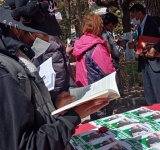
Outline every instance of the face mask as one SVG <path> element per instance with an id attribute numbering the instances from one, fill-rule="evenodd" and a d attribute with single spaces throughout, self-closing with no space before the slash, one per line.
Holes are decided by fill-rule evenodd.
<path id="1" fill-rule="evenodd" d="M 140 20 L 136 20 L 136 18 L 134 18 L 130 21 L 134 24 L 132 25 L 140 25 Z"/>
<path id="2" fill-rule="evenodd" d="M 55 15 L 56 19 L 58 23 L 61 21 L 62 21 L 62 16 L 60 12 L 56 12 Z"/>
<path id="3" fill-rule="evenodd" d="M 32 49 L 35 53 L 35 57 L 33 58 L 36 58 L 42 54 L 49 48 L 50 45 L 51 44 L 41 39 L 37 38 L 36 38 L 34 42 L 32 48 L 31 46 Z"/>

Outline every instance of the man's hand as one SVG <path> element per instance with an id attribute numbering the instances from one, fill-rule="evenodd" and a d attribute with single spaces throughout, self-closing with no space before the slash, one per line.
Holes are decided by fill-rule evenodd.
<path id="1" fill-rule="evenodd" d="M 154 58 L 156 56 L 157 50 L 152 47 L 153 46 L 148 46 L 147 48 L 146 46 L 147 52 L 145 55 L 145 57 L 150 58 Z"/>
<path id="2" fill-rule="evenodd" d="M 117 45 L 120 45 L 122 41 L 122 40 L 117 39 L 119 40 L 116 41 Z"/>
<path id="3" fill-rule="evenodd" d="M 92 114 L 93 113 L 97 112 L 98 111 L 105 106 L 109 104 L 109 102 L 105 99 L 96 99 L 98 100 L 93 100 L 83 104 L 74 108 L 74 109 L 79 115 L 81 119 L 86 117 Z"/>
<path id="4" fill-rule="evenodd" d="M 71 96 L 69 92 L 62 92 L 57 98 L 55 104 L 55 105 L 57 109 L 62 107 L 75 100 L 75 96 Z"/>
<path id="5" fill-rule="evenodd" d="M 68 54 L 72 53 L 73 49 L 73 47 L 68 45 L 67 43 L 66 51 Z"/>

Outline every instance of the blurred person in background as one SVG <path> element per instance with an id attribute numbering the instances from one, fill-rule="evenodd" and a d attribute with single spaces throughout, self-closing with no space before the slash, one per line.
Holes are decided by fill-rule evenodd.
<path id="1" fill-rule="evenodd" d="M 160 103 L 160 85 L 158 81 L 160 80 L 160 58 L 156 57 L 155 56 L 157 52 L 158 48 L 153 48 L 153 45 L 150 49 L 143 51 L 143 53 L 138 56 L 138 72 L 142 72 L 142 76 L 144 88 L 145 98 L 148 105 L 152 105 L 156 103 Z M 160 38 L 159 25 L 157 24 L 158 20 L 157 20 L 159 17 L 158 18 L 154 16 L 150 16 L 146 14 L 146 9 L 142 4 L 136 3 L 129 9 L 130 13 L 130 16 L 133 23 L 138 25 L 138 39 L 139 41 L 139 36 L 143 36 L 156 37 Z M 138 45 L 138 41 L 137 40 L 136 44 L 133 42 L 128 43 L 129 48 L 132 49 L 136 49 Z"/>
<path id="2" fill-rule="evenodd" d="M 73 77 L 72 73 L 68 56 L 73 50 L 73 48 L 71 45 L 67 44 L 66 47 L 64 45 L 60 37 L 61 34 L 57 34 L 57 36 L 54 36 L 50 35 L 49 37 L 49 41 L 50 45 L 45 52 L 38 57 L 33 59 L 33 63 L 34 63 L 36 67 L 38 67 L 47 60 L 51 57 L 52 57 L 52 67 L 56 74 L 55 79 L 55 84 L 54 89 L 50 91 L 51 98 L 53 102 L 54 103 L 60 93 L 64 92 L 65 96 L 67 94 L 68 96 L 69 92 L 68 93 L 69 89 L 71 86 L 72 88 L 77 87 L 73 78 Z M 58 3 L 54 2 L 54 7 L 53 7 L 55 14 L 56 19 L 59 24 L 59 21 L 56 16 L 57 11 L 58 12 L 57 4 Z"/>
<path id="3" fill-rule="evenodd" d="M 108 45 L 111 55 L 113 63 L 114 66 L 117 72 L 117 83 L 119 90 L 120 91 L 121 91 L 120 80 L 121 80 L 120 73 L 120 57 L 123 56 L 126 48 L 126 44 L 124 43 L 121 44 L 121 40 L 118 39 L 117 43 L 114 39 L 113 32 L 116 27 L 117 26 L 119 22 L 117 16 L 115 16 L 115 15 L 111 13 L 109 13 L 105 14 L 102 18 L 103 20 L 104 28 L 102 32 L 102 37 L 103 39 L 108 41 Z M 107 116 L 112 115 L 113 113 L 114 108 L 115 104 L 116 101 L 111 101 L 109 105 L 105 107 L 109 109 L 105 110 L 107 111 Z"/>
<path id="4" fill-rule="evenodd" d="M 115 29 L 119 22 L 117 17 L 113 14 L 112 13 L 108 13 L 103 16 L 103 20 L 104 28 L 102 32 L 102 37 L 103 39 L 108 41 L 108 44 L 110 51 L 113 61 L 113 64 L 116 69 L 119 69 L 119 62 L 120 56 L 122 56 L 123 55 L 126 48 L 126 44 L 121 44 L 121 41 L 119 41 L 115 42 L 113 34 L 114 29 Z"/>
<path id="5" fill-rule="evenodd" d="M 83 19 L 82 26 L 84 35 L 78 40 L 75 41 L 74 47 L 73 54 L 76 58 L 76 84 L 80 87 L 89 85 L 101 79 L 106 76 L 115 71 L 115 69 L 113 65 L 112 60 L 108 46 L 108 45 L 107 41 L 102 39 L 101 35 L 103 28 L 103 20 L 98 15 L 94 14 L 88 14 L 90 15 L 86 15 Z M 93 120 L 101 118 L 106 116 L 106 108 L 103 108 L 102 110 L 96 113 L 91 115 L 91 120 Z"/>

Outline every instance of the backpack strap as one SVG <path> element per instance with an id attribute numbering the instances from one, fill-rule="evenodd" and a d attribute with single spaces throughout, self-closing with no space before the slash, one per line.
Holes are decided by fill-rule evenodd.
<path id="1" fill-rule="evenodd" d="M 51 100 L 50 94 L 49 94 L 48 90 L 44 84 L 43 80 L 39 75 L 37 70 L 36 72 L 36 68 L 31 62 L 27 60 L 26 56 L 23 57 L 23 53 L 21 51 L 17 52 L 17 57 L 19 58 L 19 62 L 18 62 L 12 58 L 0 53 L 0 63 L 12 76 L 20 85 L 23 90 L 32 104 L 34 108 L 35 120 L 35 125 L 39 126 L 42 122 L 41 121 L 42 116 L 46 122 L 47 123 L 51 123 L 55 122 L 55 119 L 60 115 L 52 116 L 51 115 L 51 111 L 52 113 L 55 109 Z"/>
<path id="2" fill-rule="evenodd" d="M 24 68 L 15 60 L 10 57 L 7 56 L 1 53 L 0 54 L 0 64 L 6 68 L 7 70 L 12 76 L 20 85 L 23 90 L 26 94 L 29 100 L 31 100 L 31 88 L 30 81 L 26 72 Z"/>

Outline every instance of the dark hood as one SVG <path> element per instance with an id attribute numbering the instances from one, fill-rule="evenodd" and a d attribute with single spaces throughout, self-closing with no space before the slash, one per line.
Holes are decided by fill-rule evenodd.
<path id="1" fill-rule="evenodd" d="M 29 58 L 31 59 L 33 58 L 35 54 L 33 50 L 27 45 L 25 45 L 25 44 L 10 37 L 8 37 L 0 36 L 0 53 L 2 53 L 15 59 L 19 59 L 16 56 L 17 51 L 20 50 Z"/>

